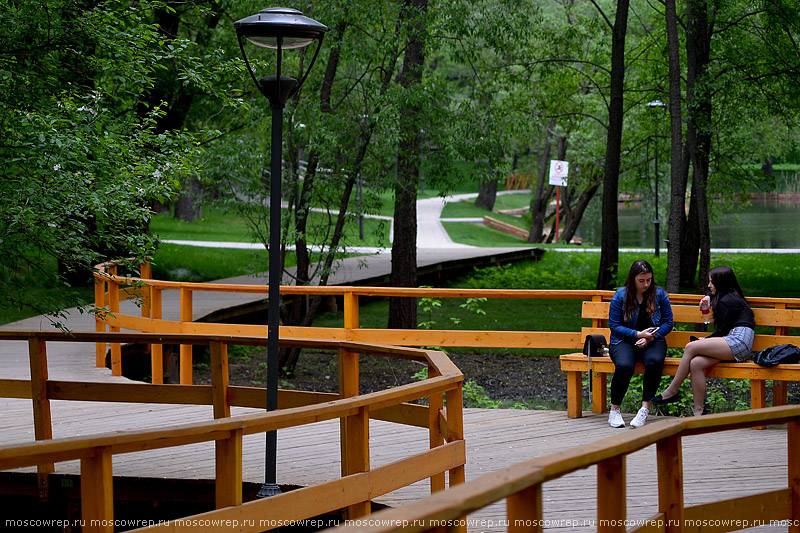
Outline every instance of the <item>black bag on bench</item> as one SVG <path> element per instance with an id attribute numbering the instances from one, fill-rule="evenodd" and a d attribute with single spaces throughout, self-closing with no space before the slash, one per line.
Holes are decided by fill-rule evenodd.
<path id="1" fill-rule="evenodd" d="M 608 345 L 604 335 L 586 335 L 583 351 L 583 354 L 592 357 L 600 357 L 608 354 L 602 349 Z"/>
<path id="2" fill-rule="evenodd" d="M 754 355 L 753 361 L 761 366 L 770 367 L 780 364 L 792 364 L 800 362 L 800 347 L 790 344 L 783 344 L 769 347 Z"/>

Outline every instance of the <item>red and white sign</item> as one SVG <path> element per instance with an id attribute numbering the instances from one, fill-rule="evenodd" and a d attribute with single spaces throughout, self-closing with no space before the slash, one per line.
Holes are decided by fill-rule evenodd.
<path id="1" fill-rule="evenodd" d="M 567 180 L 569 163 L 565 161 L 551 160 L 550 165 L 549 184 L 556 186 L 567 186 Z"/>

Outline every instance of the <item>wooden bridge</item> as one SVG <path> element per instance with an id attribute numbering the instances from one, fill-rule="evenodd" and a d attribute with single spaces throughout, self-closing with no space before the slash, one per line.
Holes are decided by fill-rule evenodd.
<path id="1" fill-rule="evenodd" d="M 523 516 L 542 516 L 547 530 L 620 531 L 597 523 L 611 509 L 622 509 L 628 522 L 650 518 L 663 500 L 662 462 L 651 443 L 682 437 L 682 484 L 673 472 L 669 482 L 680 487 L 683 508 L 768 492 L 770 497 L 753 496 L 742 515 L 736 503 L 701 506 L 701 516 L 767 520 L 761 531 L 787 530 L 767 521 L 795 517 L 796 469 L 788 458 L 796 447 L 794 426 L 799 414 L 793 406 L 728 420 L 725 414 L 710 418 L 712 427 L 735 428 L 718 434 L 652 422 L 642 431 L 609 428 L 602 414 L 571 421 L 564 412 L 460 409 L 460 372 L 434 351 L 372 345 L 380 332 L 357 328 L 358 295 L 388 289 L 336 288 L 352 306 L 344 328 L 317 342 L 320 333 L 287 328 L 280 333 L 305 334 L 283 342 L 320 343 L 340 351 L 340 362 L 353 369 L 351 353 L 427 359 L 432 380 L 359 397 L 347 372 L 340 372 L 345 393 L 333 397 L 284 391 L 277 415 L 262 414 L 263 392 L 226 386 L 222 345 L 264 343 L 245 326 L 229 333 L 243 336 L 234 339 L 212 329 L 200 334 L 191 320 L 194 308 L 176 310 L 182 321 L 159 318 L 156 291 L 175 289 L 177 303 L 198 302 L 186 294 L 208 289 L 185 284 L 173 287 L 150 281 L 145 315 L 125 301 L 127 280 L 108 277 L 108 301 L 115 316 L 103 318 L 113 329 L 145 331 L 141 333 L 78 335 L 68 343 L 53 333 L 6 334 L 0 345 L 4 365 L 0 385 L 4 446 L 0 447 L 0 468 L 32 473 L 33 488 L 23 487 L 17 474 L 6 474 L 4 482 L 22 491 L 48 490 L 53 474 L 83 474 L 81 488 L 94 516 L 109 516 L 110 477 L 215 480 L 219 516 L 242 521 L 267 516 L 274 520 L 314 516 L 332 508 L 348 507 L 351 518 L 365 518 L 369 501 L 393 506 L 418 500 L 433 490 L 469 481 L 453 493 L 460 503 L 440 501 L 453 488 L 436 495 L 431 508 L 448 508 L 454 519 L 469 511 L 470 523 L 455 523 L 454 528 L 473 531 L 538 530 L 542 528 L 514 529 L 505 522 L 521 510 L 514 493 L 524 492 Z M 111 343 L 143 342 L 149 345 L 209 343 L 216 362 L 216 385 L 201 387 L 185 383 L 181 385 L 139 385 L 97 366 L 99 352 L 89 348 L 97 340 Z M 408 345 L 546 346 L 574 350 L 581 336 L 567 332 L 406 332 L 395 332 Z M 241 485 L 263 481 L 263 430 L 279 429 L 278 479 L 282 484 L 311 487 L 282 494 L 275 510 L 265 500 L 244 504 Z M 545 456 L 551 461 L 572 456 L 573 465 L 541 485 L 543 462 L 528 466 L 534 485 L 514 481 L 514 464 Z M 595 292 L 507 291 L 504 297 L 601 299 L 609 295 Z M 571 448 L 581 445 L 595 446 L 595 457 L 576 460 Z M 431 290 L 440 297 L 475 296 L 468 291 Z M 736 428 L 765 422 L 780 424 L 763 431 Z M 427 397 L 431 408 L 405 403 L 414 397 Z M 625 498 L 627 506 L 608 498 L 609 486 Z M 74 331 L 95 330 L 93 321 L 84 320 Z M 47 434 L 42 416 L 49 410 L 51 434 Z M 408 516 L 432 516 L 420 511 L 425 499 Z M 423 290 L 397 290 L 416 297 Z M 610 475 L 622 465 L 625 476 Z M 483 296 L 502 297 L 494 291 L 483 291 Z M 501 477 L 481 478 L 495 471 Z M 340 443 L 360 443 L 352 449 Z"/>

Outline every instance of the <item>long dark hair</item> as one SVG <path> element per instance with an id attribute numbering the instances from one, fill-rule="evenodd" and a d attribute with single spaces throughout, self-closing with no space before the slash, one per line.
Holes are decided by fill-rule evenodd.
<path id="1" fill-rule="evenodd" d="M 718 301 L 727 294 L 732 293 L 744 299 L 744 294 L 732 269 L 728 266 L 724 265 L 720 265 L 711 269 L 709 275 L 716 291 L 711 300 L 712 308 L 716 311 Z"/>
<path id="2" fill-rule="evenodd" d="M 639 305 L 636 298 L 637 290 L 635 282 L 635 277 L 641 274 L 653 273 L 653 268 L 646 260 L 637 260 L 631 266 L 624 285 L 626 289 L 626 293 L 624 305 L 624 320 L 629 320 Z M 656 283 L 653 281 L 643 295 L 643 299 L 642 303 L 650 318 L 654 315 L 657 306 L 656 301 Z"/>

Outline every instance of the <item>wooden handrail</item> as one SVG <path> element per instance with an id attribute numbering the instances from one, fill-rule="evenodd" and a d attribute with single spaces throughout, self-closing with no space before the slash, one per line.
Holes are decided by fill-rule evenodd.
<path id="1" fill-rule="evenodd" d="M 576 350 L 582 346 L 583 332 L 546 331 L 442 330 L 393 330 L 360 328 L 359 323 L 359 297 L 505 298 L 510 299 L 576 299 L 584 301 L 584 308 L 605 309 L 614 291 L 582 290 L 452 289 L 336 286 L 281 286 L 281 293 L 288 295 L 335 295 L 344 297 L 344 328 L 328 328 L 281 326 L 280 336 L 317 338 L 322 337 L 355 340 L 371 343 L 423 346 L 455 346 Z M 203 333 L 223 332 L 250 335 L 265 332 L 261 326 L 228 324 L 196 323 L 192 321 L 193 294 L 200 292 L 221 292 L 266 294 L 269 287 L 262 285 L 237 285 L 213 283 L 168 282 L 148 279 L 149 269 L 143 265 L 143 278 L 116 276 L 116 262 L 98 266 L 95 276 L 99 287 L 107 286 L 116 296 L 107 298 L 111 314 L 97 314 L 97 331 L 102 331 L 107 324 L 113 332 L 125 329 L 154 332 Z M 759 316 L 798 314 L 800 307 L 800 298 L 770 298 L 754 297 L 748 299 L 752 306 L 769 306 L 765 309 L 755 308 Z M 161 300 L 163 290 L 177 290 L 180 294 L 179 320 L 162 319 Z M 119 313 L 119 300 L 142 295 L 144 299 L 142 317 Z M 180 345 L 180 384 L 191 384 L 191 348 L 187 345 Z M 679 312 L 693 314 L 697 308 L 689 309 L 687 305 L 696 306 L 702 296 L 686 294 L 671 294 L 670 298 Z M 159 383 L 163 374 L 161 344 L 152 344 L 150 350 L 153 381 Z M 120 344 L 111 343 L 111 368 L 115 376 L 121 373 Z M 104 366 L 105 344 L 97 343 L 97 366 Z M 606 319 L 592 315 L 592 327 L 603 327 Z M 788 327 L 776 326 L 776 334 L 788 334 Z M 106 298 L 100 297 L 98 288 L 97 305 L 104 305 Z M 131 285 L 135 290 L 124 289 Z"/>
<path id="2" fill-rule="evenodd" d="M 451 288 L 420 288 L 345 286 L 281 286 L 281 294 L 326 295 L 341 296 L 347 294 L 372 297 L 424 297 L 447 298 L 483 297 L 489 298 L 526 299 L 532 298 L 543 299 L 567 299 L 590 300 L 597 296 L 606 301 L 610 300 L 615 292 L 610 290 L 561 290 L 539 289 L 473 289 Z M 120 276 L 106 272 L 99 264 L 94 277 L 105 281 L 112 280 L 121 285 L 130 285 L 143 284 L 165 290 L 178 290 L 183 289 L 199 292 L 225 292 L 267 294 L 268 285 L 258 285 L 163 281 L 147 278 Z M 751 306 L 769 306 L 782 305 L 788 308 L 800 308 L 800 298 L 748 297 L 747 299 Z M 668 295 L 672 303 L 698 303 L 702 295 L 673 293 Z"/>
<path id="3" fill-rule="evenodd" d="M 28 340 L 32 371 L 30 380 L 0 380 L 0 396 L 33 398 L 36 443 L 0 446 L 0 470 L 37 465 L 41 493 L 46 495 L 49 476 L 57 462 L 81 460 L 83 531 L 113 531 L 112 461 L 113 455 L 212 441 L 216 442 L 216 504 L 222 514 L 242 504 L 242 437 L 249 435 L 339 418 L 344 423 L 341 440 L 347 442 L 342 479 L 311 488 L 313 493 L 332 490 L 342 495 L 335 499 L 324 499 L 314 506 L 307 503 L 289 513 L 296 518 L 307 518 L 346 506 L 352 519 L 370 513 L 370 499 L 429 477 L 434 488 L 449 470 L 451 486 L 463 482 L 466 451 L 463 439 L 462 390 L 463 374 L 442 352 L 338 340 L 281 338 L 281 345 L 333 349 L 354 354 L 382 355 L 426 362 L 432 372 L 427 379 L 368 394 L 328 395 L 290 391 L 276 411 L 230 417 L 230 405 L 266 406 L 263 390 L 227 386 L 227 344 L 266 345 L 266 338 L 223 335 L 188 335 L 108 332 L 0 331 L 0 340 Z M 102 343 L 166 343 L 211 345 L 212 386 L 163 385 L 134 383 L 93 383 L 49 380 L 47 374 L 46 342 Z M 51 439 L 50 399 L 202 404 L 213 405 L 215 420 L 185 424 L 176 427 L 58 439 Z M 432 434 L 430 450 L 370 472 L 368 431 L 370 418 L 424 427 Z M 282 511 L 281 502 L 297 498 L 297 494 L 255 505 L 258 513 Z M 357 479 L 376 486 L 368 492 L 340 489 L 353 486 Z M 340 383 L 357 381 L 357 367 L 344 370 Z M 406 403 L 427 397 L 429 407 Z M 443 407 L 442 395 L 447 395 L 447 408 Z M 334 500 L 342 505 L 328 509 Z M 432 413 L 421 418 L 419 410 Z"/>
<path id="4" fill-rule="evenodd" d="M 504 499 L 508 502 L 507 531 L 541 531 L 543 522 L 541 499 L 541 486 L 544 482 L 559 478 L 574 471 L 613 460 L 617 462 L 629 454 L 655 444 L 658 448 L 659 512 L 649 519 L 662 525 L 651 531 L 694 531 L 683 526 L 683 517 L 700 516 L 707 521 L 725 518 L 709 504 L 684 509 L 682 483 L 682 462 L 680 439 L 685 436 L 772 424 L 787 424 L 789 472 L 787 489 L 725 501 L 743 504 L 761 498 L 767 503 L 744 511 L 755 520 L 788 520 L 794 524 L 800 523 L 800 505 L 769 505 L 784 500 L 788 493 L 796 503 L 800 490 L 800 410 L 798 406 L 783 406 L 758 410 L 660 421 L 633 432 L 629 432 L 577 447 L 515 464 L 413 503 L 375 513 L 368 522 L 352 521 L 334 529 L 343 532 L 377 533 L 434 531 L 443 524 L 455 524 L 470 513 Z M 625 500 L 618 491 L 609 491 L 609 484 L 617 480 L 608 481 L 598 468 L 598 494 L 609 493 L 613 495 L 613 507 L 622 509 L 621 519 L 625 518 Z M 598 531 L 624 531 L 625 528 L 598 520 Z M 598 518 L 609 511 L 598 504 Z M 517 504 L 520 495 L 525 496 L 524 504 Z M 789 531 L 796 531 L 798 526 L 792 525 Z M 732 508 L 727 504 L 721 512 Z"/>
<path id="5" fill-rule="evenodd" d="M 432 372 L 427 379 L 368 394 L 353 393 L 335 398 L 294 391 L 293 406 L 281 405 L 277 411 L 230 417 L 230 405 L 267 402 L 262 390 L 228 386 L 227 365 L 227 344 L 266 345 L 266 337 L 240 337 L 228 335 L 184 335 L 147 333 L 31 331 L 0 331 L 0 340 L 27 340 L 30 347 L 32 380 L 0 380 L 4 396 L 33 398 L 37 443 L 0 446 L 0 470 L 37 465 L 41 492 L 45 493 L 49 476 L 57 462 L 80 460 L 82 511 L 86 531 L 111 531 L 113 526 L 112 463 L 113 455 L 212 441 L 216 443 L 216 502 L 219 509 L 242 505 L 242 436 L 335 419 L 343 420 L 341 440 L 347 444 L 342 451 L 343 477 L 326 485 L 349 486 L 360 476 L 377 484 L 372 492 L 346 491 L 336 500 L 349 509 L 352 518 L 369 514 L 371 498 L 429 477 L 434 488 L 449 470 L 451 486 L 463 482 L 466 459 L 461 399 L 463 375 L 443 353 L 429 350 L 323 339 L 280 339 L 283 345 L 329 349 L 352 353 L 357 358 L 359 353 L 411 359 L 427 363 Z M 134 383 L 91 383 L 48 380 L 46 342 L 128 343 L 210 344 L 213 371 L 211 386 L 153 385 Z M 50 399 L 97 401 L 134 401 L 178 403 L 182 397 L 188 404 L 213 404 L 215 420 L 173 427 L 52 440 Z M 429 428 L 431 449 L 370 473 L 368 431 L 370 417 Z M 302 519 L 326 512 L 334 500 L 323 498 L 319 505 L 305 505 L 292 512 Z M 344 369 L 339 386 L 357 377 L 357 367 Z M 281 500 L 270 498 L 268 503 L 257 504 L 257 508 L 281 509 Z M 427 398 L 430 407 L 413 405 L 406 402 Z M 421 424 L 416 409 L 432 412 Z M 252 402 L 253 392 L 259 392 L 258 402 Z M 449 399 L 444 409 L 443 394 Z"/>

